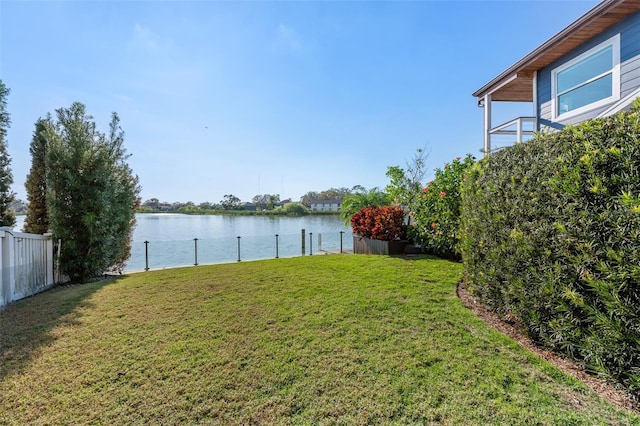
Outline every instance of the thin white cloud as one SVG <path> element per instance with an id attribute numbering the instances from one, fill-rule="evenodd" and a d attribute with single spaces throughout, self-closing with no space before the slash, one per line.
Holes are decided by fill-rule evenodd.
<path id="1" fill-rule="evenodd" d="M 117 101 L 125 103 L 129 103 L 133 101 L 133 98 L 127 95 L 120 93 L 112 92 L 114 93 L 109 93 L 109 96 L 113 99 Z"/>
<path id="2" fill-rule="evenodd" d="M 127 44 L 127 49 L 131 51 L 139 51 L 154 52 L 164 48 L 167 45 L 161 41 L 158 35 L 149 28 L 137 23 L 136 22 L 131 37 Z"/>
<path id="3" fill-rule="evenodd" d="M 299 35 L 296 30 L 291 27 L 284 25 L 283 23 L 279 24 L 276 36 L 275 45 L 277 49 L 293 51 L 298 51 L 303 49 L 303 44 Z"/>

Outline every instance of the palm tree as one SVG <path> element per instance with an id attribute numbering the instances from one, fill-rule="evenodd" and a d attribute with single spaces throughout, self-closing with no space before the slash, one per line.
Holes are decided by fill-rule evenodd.
<path id="1" fill-rule="evenodd" d="M 388 195 L 377 187 L 367 190 L 363 187 L 362 190 L 345 196 L 342 203 L 340 216 L 345 220 L 345 225 L 349 227 L 351 218 L 354 214 L 364 208 L 374 206 L 382 206 L 389 205 L 389 199 Z"/>

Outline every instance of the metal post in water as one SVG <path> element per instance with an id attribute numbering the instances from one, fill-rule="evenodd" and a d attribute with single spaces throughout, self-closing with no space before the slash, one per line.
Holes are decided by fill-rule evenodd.
<path id="1" fill-rule="evenodd" d="M 305 256 L 305 229 L 302 229 L 301 236 L 302 252 L 302 256 Z"/>
<path id="2" fill-rule="evenodd" d="M 145 271 L 148 271 L 149 269 L 148 249 L 148 247 L 149 241 L 144 241 L 145 247 Z"/>
<path id="3" fill-rule="evenodd" d="M 240 241 L 241 237 L 239 235 L 237 238 L 237 249 L 238 257 L 237 261 L 239 262 L 241 261 L 240 250 Z"/>
<path id="4" fill-rule="evenodd" d="M 197 247 L 198 238 L 194 238 L 194 242 L 195 256 L 195 261 L 194 266 L 198 266 L 198 256 L 197 258 L 198 250 L 198 245 Z"/>
<path id="5" fill-rule="evenodd" d="M 343 253 L 343 237 L 344 231 L 340 231 L 340 253 Z"/>
<path id="6" fill-rule="evenodd" d="M 280 235 L 276 234 L 275 233 L 276 249 L 276 256 L 274 257 L 279 258 L 278 251 L 278 236 Z"/>
<path id="7" fill-rule="evenodd" d="M 309 233 L 310 241 L 310 256 L 312 256 L 312 245 L 313 245 L 312 241 L 312 237 L 313 233 L 311 232 Z"/>

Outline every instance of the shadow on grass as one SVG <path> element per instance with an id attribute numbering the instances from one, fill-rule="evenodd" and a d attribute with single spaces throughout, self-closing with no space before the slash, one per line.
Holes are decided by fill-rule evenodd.
<path id="1" fill-rule="evenodd" d="M 457 259 L 453 257 L 445 257 L 430 253 L 423 252 L 425 253 L 414 253 L 395 255 L 389 256 L 395 258 L 412 261 L 417 260 L 442 260 L 449 261 L 455 263 L 461 263 L 461 260 Z"/>
<path id="2" fill-rule="evenodd" d="M 25 299 L 9 304 L 0 314 L 0 382 L 11 374 L 23 370 L 29 363 L 40 348 L 53 344 L 55 338 L 50 331 L 61 325 L 69 325 L 76 324 L 81 316 L 80 308 L 92 307 L 92 303 L 87 300 L 91 295 L 104 287 L 114 283 L 121 278 L 110 279 L 83 284 L 75 284 L 59 286 Z"/>

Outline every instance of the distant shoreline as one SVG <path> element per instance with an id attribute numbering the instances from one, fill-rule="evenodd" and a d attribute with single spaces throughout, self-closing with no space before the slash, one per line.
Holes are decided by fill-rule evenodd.
<path id="1" fill-rule="evenodd" d="M 339 215 L 340 211 L 309 211 L 303 214 L 293 214 L 281 211 L 273 210 L 258 210 L 254 211 L 250 210 L 202 210 L 204 211 L 192 212 L 168 211 L 164 212 L 156 211 L 148 212 L 150 211 L 138 211 L 137 214 L 173 214 L 196 215 L 216 215 L 239 216 L 275 216 L 282 217 L 280 216 L 290 217 L 330 215 Z"/>

